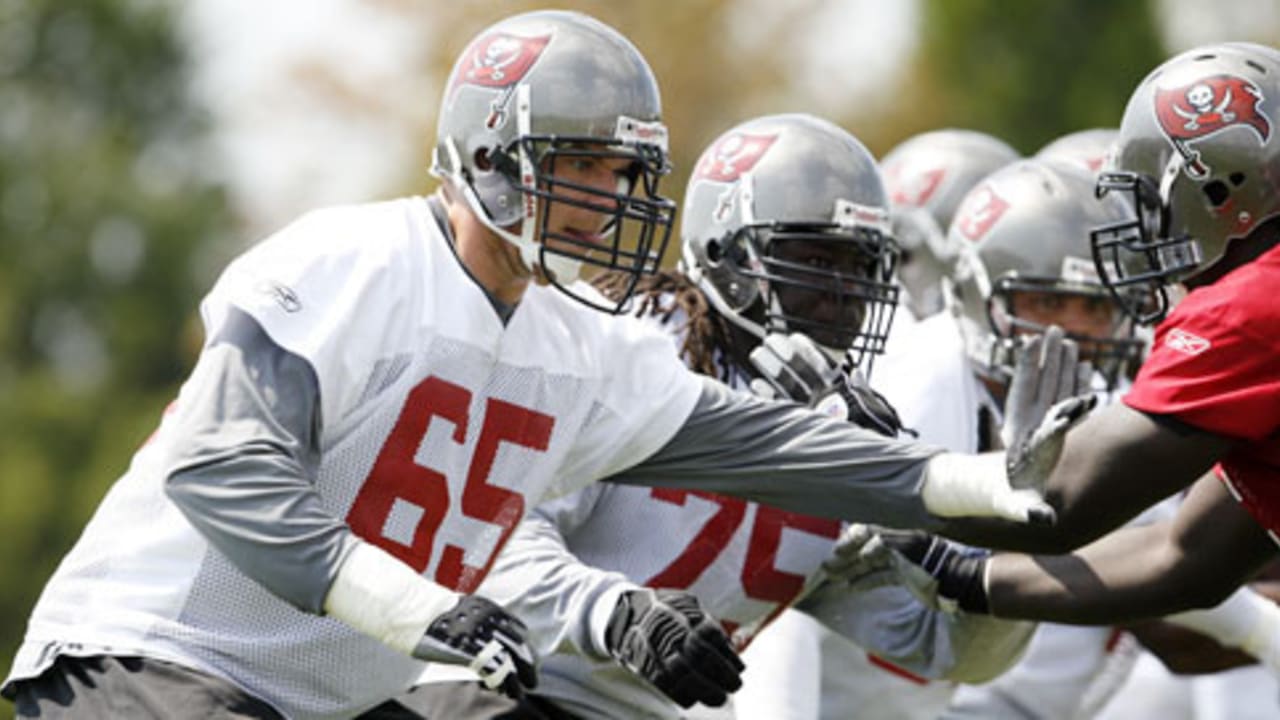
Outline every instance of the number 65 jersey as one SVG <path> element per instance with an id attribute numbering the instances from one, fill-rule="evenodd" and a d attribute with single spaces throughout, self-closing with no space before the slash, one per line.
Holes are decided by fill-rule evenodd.
<path id="1" fill-rule="evenodd" d="M 349 717 L 406 689 L 424 665 L 318 613 L 350 533 L 380 546 L 434 582 L 467 594 L 476 588 L 527 507 L 625 469 L 657 451 L 683 423 L 700 395 L 702 382 L 683 368 L 668 337 L 636 321 L 614 318 L 571 301 L 553 288 L 532 286 L 506 321 L 456 258 L 444 225 L 423 197 L 311 212 L 231 263 L 201 306 L 207 337 L 201 358 L 157 432 L 135 455 L 47 586 L 32 617 L 10 679 L 37 676 L 59 654 L 141 655 L 177 662 L 229 679 L 292 717 Z M 251 439 L 296 403 L 313 404 L 315 466 L 299 463 L 296 474 L 305 486 L 293 508 L 275 501 L 274 486 L 242 477 L 226 485 L 231 511 L 219 517 L 248 535 L 265 556 L 278 551 L 290 560 L 269 568 L 251 554 L 229 559 L 165 489 L 175 461 L 195 441 L 208 462 L 234 470 L 237 454 L 276 454 L 280 449 Z M 233 327 L 257 329 L 276 347 L 310 367 L 313 397 L 265 394 L 266 416 L 237 415 L 220 390 L 225 366 L 214 362 Z M 297 505 L 308 507 L 318 535 L 334 537 L 290 554 Z M 184 419 L 196 409 L 232 419 L 192 431 Z M 250 566 L 267 568 L 255 579 L 244 571 Z"/>

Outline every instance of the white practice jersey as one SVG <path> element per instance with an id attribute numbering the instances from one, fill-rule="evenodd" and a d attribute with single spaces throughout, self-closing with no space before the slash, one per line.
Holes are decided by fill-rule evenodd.
<path id="1" fill-rule="evenodd" d="M 424 198 L 409 199 L 313 212 L 248 251 L 230 265 L 201 306 L 207 337 L 214 338 L 231 312 L 248 313 L 280 347 L 304 359 L 315 369 L 323 422 L 314 490 L 326 510 L 366 541 L 378 545 L 435 582 L 464 593 L 475 590 L 527 508 L 629 467 L 657 451 L 683 423 L 699 397 L 701 382 L 681 365 L 667 336 L 639 322 L 618 320 L 574 302 L 552 288 L 531 287 L 505 325 L 456 257 Z M 175 442 L 174 421 L 213 382 L 197 367 L 151 441 L 138 451 L 48 585 L 34 612 L 11 677 L 33 677 L 58 654 L 140 654 L 175 661 L 231 680 L 294 718 L 346 718 L 407 689 L 424 665 L 334 620 L 304 612 L 266 591 L 213 548 L 164 493 L 166 448 Z"/>
<path id="2" fill-rule="evenodd" d="M 957 685 L 950 681 L 929 679 L 897 667 L 792 611 L 787 611 L 745 653 L 744 688 L 733 698 L 738 720 L 819 720 L 853 717 L 870 720 L 933 720 L 945 709 Z M 980 445 L 980 408 L 985 408 L 994 423 L 999 423 L 999 410 L 966 359 L 957 324 L 947 312 L 925 318 L 890 340 L 885 355 L 877 360 L 870 383 L 893 405 L 905 427 L 917 431 L 922 442 L 939 445 L 956 452 L 976 452 Z"/>
<path id="3" fill-rule="evenodd" d="M 608 657 L 603 637 L 608 618 L 622 592 L 642 586 L 687 590 L 697 596 L 704 609 L 721 622 L 732 637 L 739 628 L 760 628 L 797 598 L 831 552 L 843 526 L 839 521 L 808 516 L 708 492 L 619 486 L 603 483 L 539 506 L 520 524 L 480 591 L 505 605 L 530 626 L 530 636 L 543 654 L 537 693 L 582 718 L 675 718 L 681 709 L 652 686 Z M 867 593 L 839 592 L 835 600 L 812 597 L 814 614 L 868 647 L 894 648 L 915 671 L 937 674 L 951 670 L 954 618 L 923 608 L 905 587 L 879 588 Z M 673 334 L 681 332 L 684 320 L 678 314 L 666 325 Z M 736 375 L 731 383 L 745 388 L 745 379 Z M 750 638 L 739 634 L 739 648 Z"/>

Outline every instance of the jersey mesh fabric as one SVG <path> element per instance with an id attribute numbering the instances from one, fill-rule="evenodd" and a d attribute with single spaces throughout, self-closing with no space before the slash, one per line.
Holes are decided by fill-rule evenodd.
<path id="1" fill-rule="evenodd" d="M 480 591 L 512 606 L 537 634 L 561 637 L 557 653 L 543 657 L 538 693 L 581 718 L 672 718 L 680 715 L 679 709 L 652 687 L 592 648 L 585 626 L 595 598 L 612 599 L 607 588 L 633 584 L 689 590 L 698 597 L 704 609 L 732 631 L 747 624 L 771 619 L 796 596 L 830 553 L 841 526 L 838 522 L 805 516 L 705 492 L 623 486 L 604 484 L 540 505 L 519 528 Z M 655 318 L 648 319 L 678 340 L 684 329 L 684 317 L 677 312 L 664 326 Z M 850 615 L 877 613 L 860 602 L 851 605 Z M 740 389 L 747 385 L 741 374 L 734 374 L 731 384 Z"/>
<path id="2" fill-rule="evenodd" d="M 798 515 L 767 509 L 762 520 L 758 504 L 708 493 L 603 484 L 540 505 L 530 522 L 544 522 L 562 534 L 568 550 L 584 565 L 600 569 L 602 585 L 623 581 L 692 590 L 705 609 L 730 629 L 776 613 L 779 600 L 753 597 L 743 584 L 790 598 L 828 555 L 841 523 L 829 520 L 797 521 Z M 542 660 L 538 693 L 582 718 L 641 717 L 675 717 L 679 710 L 659 692 L 610 659 L 595 656 L 593 651 L 566 647 Z M 526 524 L 517 530 L 511 552 L 503 554 L 480 592 L 514 600 L 537 580 L 517 554 L 531 528 Z M 522 617 L 536 627 L 552 628 L 580 622 L 583 605 L 565 602 L 547 608 L 518 606 Z M 665 325 L 653 316 L 645 319 L 672 337 L 674 349 L 685 326 L 683 313 L 675 312 Z M 732 384 L 742 390 L 746 383 L 741 374 L 734 373 Z M 582 646 L 591 644 L 584 635 L 573 639 Z M 551 612 L 556 617 L 529 617 L 541 611 Z"/>

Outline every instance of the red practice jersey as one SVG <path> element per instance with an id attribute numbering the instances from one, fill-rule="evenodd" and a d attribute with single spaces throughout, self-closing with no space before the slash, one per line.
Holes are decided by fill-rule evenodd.
<path id="1" fill-rule="evenodd" d="M 1192 291 L 1157 329 L 1152 350 L 1124 402 L 1132 408 L 1151 414 L 1169 415 L 1202 430 L 1241 440 L 1215 468 L 1256 520 L 1275 537 L 1280 537 L 1280 305 L 1274 293 L 1280 291 L 1280 248 L 1273 248 L 1252 262 L 1234 270 L 1214 284 Z"/>

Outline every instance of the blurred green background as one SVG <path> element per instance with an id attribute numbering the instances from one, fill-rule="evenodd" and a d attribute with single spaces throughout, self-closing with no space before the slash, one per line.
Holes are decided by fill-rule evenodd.
<path id="1" fill-rule="evenodd" d="M 159 0 L 6 0 L 0 4 L 0 665 L 6 672 L 40 588 L 183 380 L 202 338 L 195 307 L 225 261 L 308 205 L 430 191 L 426 175 L 439 85 L 466 41 L 487 24 L 537 4 L 391 0 L 246 3 L 242 0 L 202 0 L 191 5 Z M 676 169 L 665 192 L 679 198 L 686 175 L 703 146 L 728 126 L 754 115 L 787 110 L 821 113 L 857 134 L 877 156 L 914 132 L 950 125 L 993 132 L 1027 154 L 1069 130 L 1116 124 L 1129 93 L 1145 73 L 1187 40 L 1169 24 L 1169 14 L 1190 2 L 922 0 L 912 3 L 722 0 L 603 2 L 565 0 L 556 6 L 581 9 L 622 30 L 648 57 L 661 83 Z M 264 52 L 207 70 L 255 37 L 249 30 L 269 20 L 285 27 L 353 3 L 370 23 L 360 39 L 340 32 L 296 44 L 282 69 Z M 366 144 L 304 143 L 287 163 L 261 149 L 327 123 Z M 893 48 L 857 28 L 863 13 L 889 7 L 908 24 Z M 1253 35 L 1195 39 L 1251 39 L 1278 44 L 1277 17 L 1264 3 L 1240 3 L 1265 17 L 1208 29 L 1248 27 Z M 377 55 L 364 74 L 352 69 L 361 47 L 379 48 L 378 26 L 401 43 L 398 56 Z M 293 165 L 311 175 L 277 192 L 269 182 Z M 254 96 L 241 83 L 274 69 L 277 81 Z M 242 138 L 251 127 L 271 128 L 258 147 Z M 858 54 L 816 52 L 856 42 Z M 287 33 L 260 41 L 283 47 Z M 230 109 L 238 95 L 251 107 Z"/>

